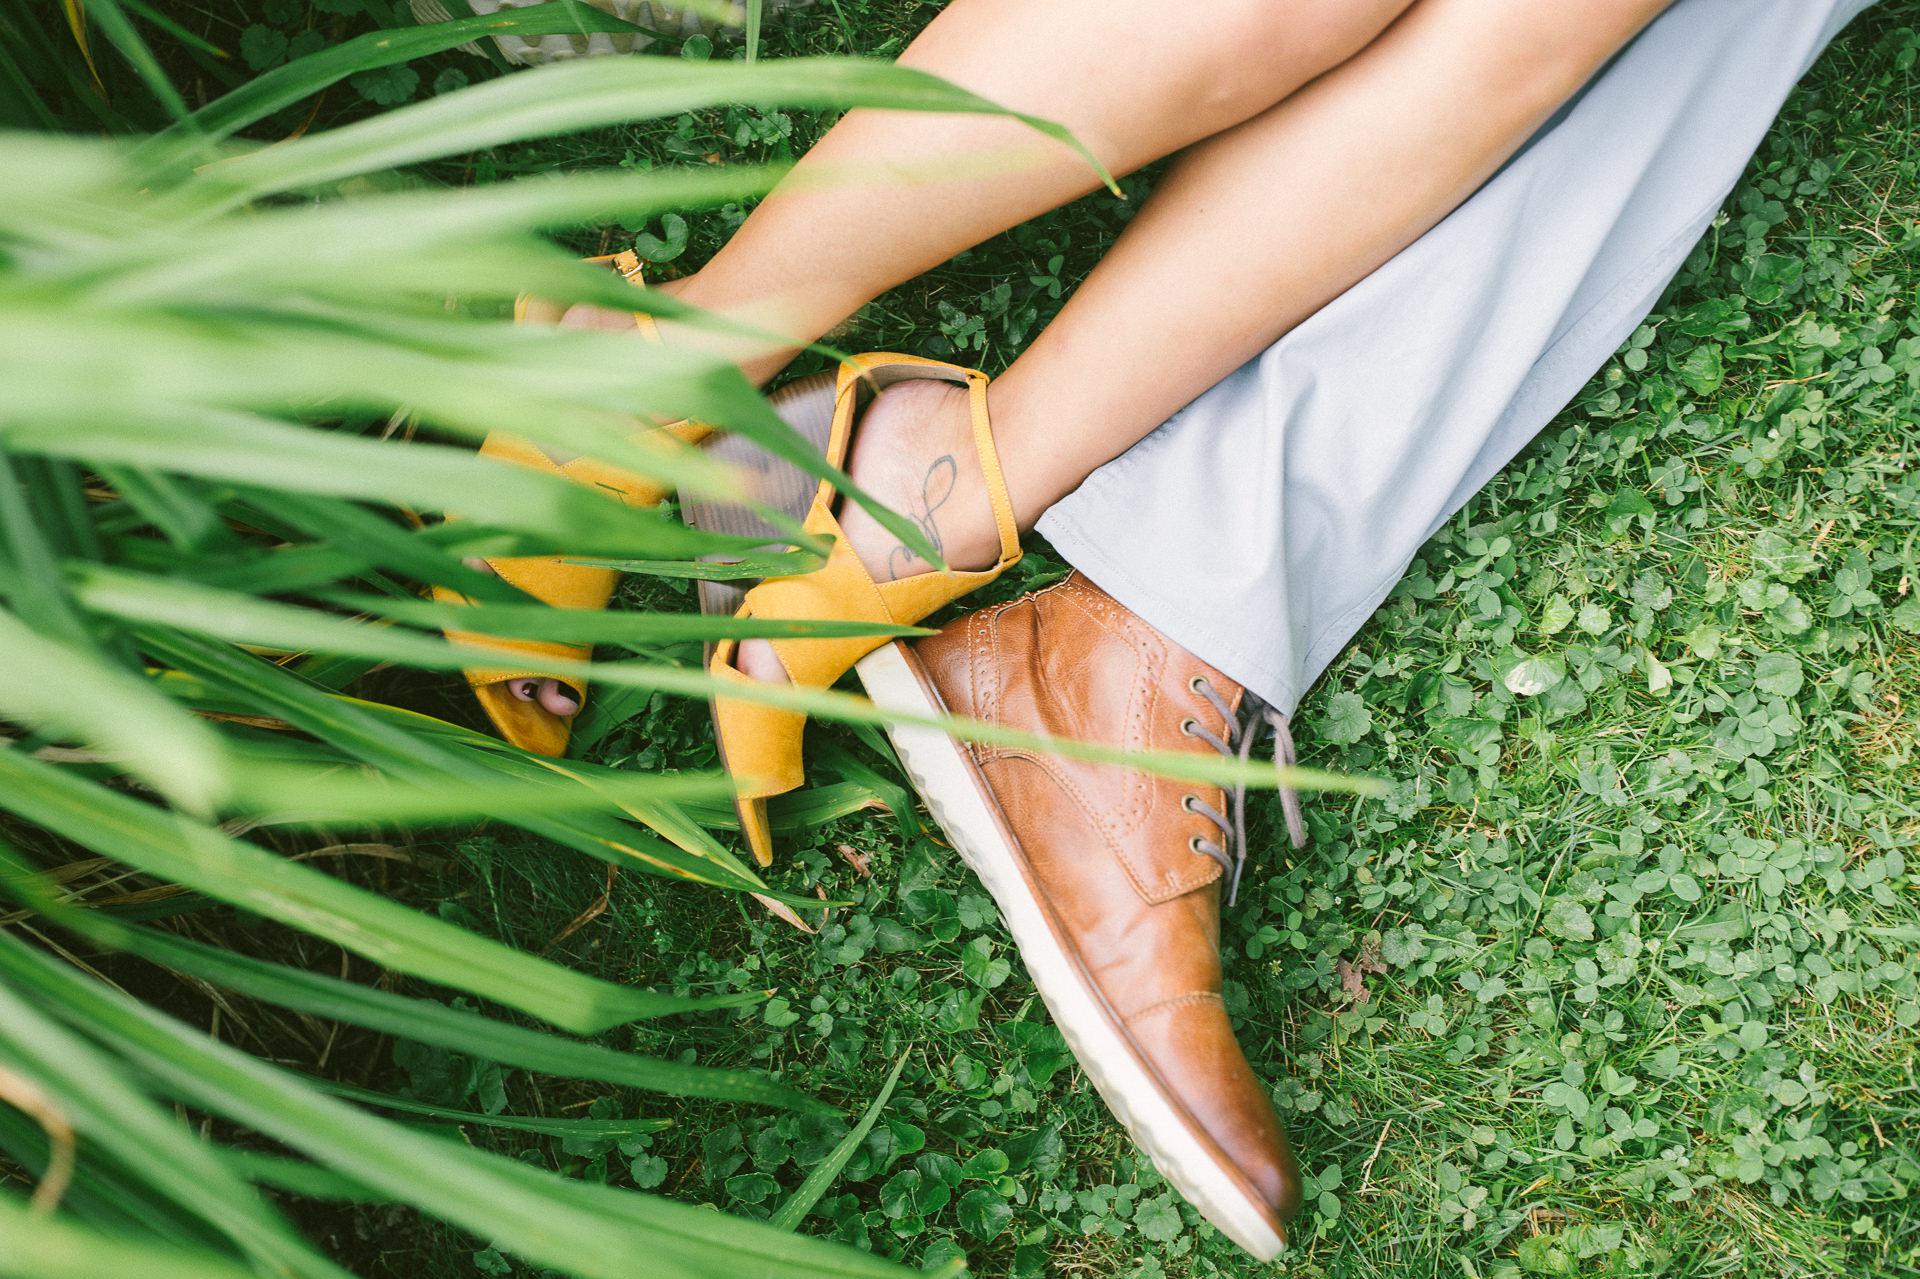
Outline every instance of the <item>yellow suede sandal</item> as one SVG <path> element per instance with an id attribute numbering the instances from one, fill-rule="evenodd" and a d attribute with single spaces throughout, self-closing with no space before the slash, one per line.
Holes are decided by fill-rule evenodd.
<path id="1" fill-rule="evenodd" d="M 573 717 L 557 717 L 534 702 L 515 697 L 510 684 L 521 679 L 549 677 L 539 663 L 555 660 L 582 662 L 591 658 L 591 646 L 496 637 L 447 628 L 447 639 L 500 652 L 500 665 L 467 669 L 463 673 L 481 706 L 506 742 L 547 757 L 566 754 Z M 611 601 L 621 575 L 615 570 L 567 562 L 566 557 L 500 557 L 484 561 L 500 578 L 537 600 L 558 608 L 602 609 Z M 613 494 L 628 505 L 647 506 L 661 502 L 667 491 L 656 479 L 608 465 L 590 457 L 557 458 L 524 438 L 496 432 L 484 441 L 479 454 L 559 475 Z M 830 383 L 815 380 L 795 384 L 769 397 L 774 409 L 790 420 L 809 422 L 826 417 L 834 390 Z M 523 296 L 515 302 L 515 323 L 557 324 L 566 308 L 548 300 Z M 630 251 L 586 260 L 615 270 L 638 287 L 644 287 L 639 259 Z M 704 424 L 685 421 L 646 429 L 642 434 L 663 433 L 690 445 L 702 442 L 712 430 Z M 633 321 L 642 335 L 658 341 L 658 331 L 650 314 L 634 312 Z M 585 705 L 586 683 L 570 677 L 555 677 L 572 692 L 577 706 Z M 457 592 L 436 586 L 433 597 L 443 603 L 472 603 Z"/>
<path id="2" fill-rule="evenodd" d="M 827 562 L 813 573 L 765 580 L 748 592 L 736 616 L 778 619 L 835 620 L 911 625 L 996 578 L 1020 558 L 1018 531 L 992 435 L 987 405 L 988 376 L 942 362 L 897 354 L 867 354 L 845 361 L 839 372 L 826 458 L 844 468 L 858 413 L 881 388 L 909 379 L 934 378 L 964 385 L 969 389 L 974 440 L 1000 540 L 999 560 L 982 571 L 936 570 L 879 583 L 848 545 L 835 514 L 838 495 L 831 482 L 820 482 L 802 527 L 808 532 L 832 540 Z M 807 717 L 802 713 L 722 695 L 713 700 L 714 724 L 723 763 L 740 788 L 735 797 L 742 831 L 758 865 L 770 865 L 773 851 L 765 801 L 803 785 L 802 738 Z M 795 688 L 824 689 L 891 640 L 876 636 L 817 639 L 786 638 L 769 641 Z M 756 682 L 733 666 L 736 641 L 725 640 L 716 645 L 708 667 L 714 678 L 743 685 Z"/>
<path id="3" fill-rule="evenodd" d="M 494 637 L 450 629 L 443 632 L 451 642 L 498 650 L 506 660 L 498 667 L 468 668 L 462 672 L 481 706 L 504 740 L 527 751 L 550 756 L 566 754 L 572 717 L 558 718 L 534 703 L 513 696 L 511 682 L 527 678 L 546 678 L 546 672 L 530 664 L 545 660 L 587 661 L 592 652 L 588 646 Z M 502 557 L 484 561 L 503 580 L 543 603 L 562 608 L 603 608 L 611 599 L 620 578 L 615 570 L 570 564 L 560 557 Z M 654 480 L 582 456 L 563 460 L 522 438 L 495 431 L 483 443 L 478 453 L 608 490 L 630 505 L 653 505 L 662 499 L 666 490 Z M 561 304 L 523 295 L 515 301 L 515 324 L 557 324 L 566 310 Z M 644 287 L 639 258 L 630 252 L 586 259 L 614 270 L 639 287 Z M 669 432 L 691 445 L 707 435 L 707 428 L 696 423 L 681 423 L 648 429 Z M 652 316 L 635 311 L 634 325 L 646 338 L 659 340 Z M 464 595 L 436 586 L 433 598 L 444 603 L 471 604 Z M 562 676 L 559 681 L 572 691 L 577 706 L 584 706 L 585 684 Z"/>

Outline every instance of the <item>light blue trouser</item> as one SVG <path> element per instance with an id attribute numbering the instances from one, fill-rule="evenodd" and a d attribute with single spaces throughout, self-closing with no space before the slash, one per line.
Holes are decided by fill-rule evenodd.
<path id="1" fill-rule="evenodd" d="M 1307 688 L 1389 593 L 1420 546 L 1575 395 L 1645 317 L 1719 209 L 1793 86 L 1833 35 L 1874 0 L 1680 0 L 1630 45 L 1489 182 L 1434 229 L 1091 477 L 1043 516 L 1038 527 L 1068 561 L 1160 630 L 1290 715 Z"/>

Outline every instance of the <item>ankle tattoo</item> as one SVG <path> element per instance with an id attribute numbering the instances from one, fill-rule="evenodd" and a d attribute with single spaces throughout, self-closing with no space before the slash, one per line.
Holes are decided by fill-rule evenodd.
<path id="1" fill-rule="evenodd" d="M 909 503 L 909 509 L 904 512 L 920 529 L 934 550 L 943 558 L 945 554 L 943 541 L 935 515 L 948 501 L 957 485 L 958 467 L 953 454 L 943 454 L 930 464 L 922 478 L 920 496 Z M 917 567 L 923 558 L 903 544 L 896 544 L 887 558 L 889 579 L 896 580 L 920 571 Z"/>

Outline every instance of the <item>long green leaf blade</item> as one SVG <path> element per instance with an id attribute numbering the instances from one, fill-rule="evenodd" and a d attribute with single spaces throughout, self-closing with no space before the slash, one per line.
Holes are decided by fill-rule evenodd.
<path id="1" fill-rule="evenodd" d="M 1007 110 L 925 72 L 884 63 L 849 58 L 805 58 L 741 65 L 645 57 L 584 59 L 541 67 L 473 86 L 330 131 L 223 161 L 203 171 L 209 184 L 229 187 L 229 197 L 248 199 L 277 190 L 312 185 L 522 140 L 727 104 L 772 107 L 833 109 L 861 107 L 1010 116 L 1074 151 L 1118 194 L 1104 166 L 1061 125 Z"/>
<path id="2" fill-rule="evenodd" d="M 910 1273 L 878 1258 L 691 1206 L 566 1180 L 513 1161 L 376 1120 L 272 1067 L 78 975 L 0 933 L 0 970 L 12 981 L 36 990 L 67 1019 L 87 1019 L 91 1033 L 190 1102 L 271 1137 L 373 1191 L 412 1203 L 536 1263 L 590 1279 L 632 1279 L 637 1258 L 647 1258 L 648 1274 L 665 1279 L 786 1279 L 790 1276 L 871 1276 L 886 1279 Z"/>
<path id="3" fill-rule="evenodd" d="M 706 699 L 719 693 L 855 723 L 906 724 L 935 728 L 967 740 L 1029 748 L 1200 781 L 1374 793 L 1379 783 L 1306 769 L 1186 752 L 1139 753 L 1113 746 L 1027 733 L 984 721 L 911 715 L 881 710 L 862 697 L 792 687 L 719 681 L 708 674 L 643 662 L 581 662 L 545 658 L 537 664 L 542 672 Z M 381 658 L 427 669 L 453 670 L 498 660 L 484 648 L 450 644 L 423 634 L 363 623 L 267 601 L 90 566 L 77 570 L 76 595 L 87 608 L 126 620 L 167 626 L 226 640 L 294 652 L 314 650 Z"/>
<path id="4" fill-rule="evenodd" d="M 483 816 L 507 821 L 568 813 L 604 813 L 611 807 L 629 808 L 670 802 L 720 798 L 734 790 L 725 777 L 712 774 L 598 774 L 588 777 L 575 770 L 550 769 L 533 775 L 462 779 L 396 777 L 362 769 L 281 764 L 259 758 L 239 757 L 231 767 L 232 793 L 225 811 L 253 814 L 279 824 L 348 825 L 360 827 L 391 822 L 424 824 Z"/>
<path id="5" fill-rule="evenodd" d="M 161 138 L 195 129 L 209 138 L 225 137 L 352 75 L 444 52 L 469 42 L 506 35 L 537 36 L 601 32 L 633 32 L 640 29 L 610 13 L 570 0 L 551 0 L 547 3 L 415 27 L 366 33 L 272 69 L 192 113 L 188 121 L 172 126 Z"/>
<path id="6" fill-rule="evenodd" d="M 105 1276 L 138 1276 L 142 1279 L 259 1279 L 256 1271 L 211 1254 L 186 1252 L 128 1238 L 105 1235 L 66 1220 L 35 1214 L 6 1194 L 0 1192 L 0 1275 L 8 1279 L 101 1279 Z"/>
<path id="7" fill-rule="evenodd" d="M 413 599 L 385 598 L 346 592 L 322 593 L 324 601 L 355 613 L 372 613 L 418 626 L 468 630 L 494 636 L 582 644 L 670 644 L 728 638 L 819 638 L 878 635 L 908 637 L 934 634 L 929 628 L 876 623 L 785 619 L 740 618 L 729 615 L 658 614 L 553 608 L 541 605 L 490 605 L 462 606 Z"/>
<path id="8" fill-rule="evenodd" d="M 0 1055 L 54 1099 L 82 1139 L 112 1153 L 115 1158 L 253 1255 L 294 1267 L 297 1272 L 335 1279 L 341 1273 L 318 1258 L 249 1186 L 229 1173 L 186 1125 L 135 1091 L 111 1057 L 56 1021 L 52 1014 L 69 1015 L 70 1009 L 52 1008 L 28 996 L 33 987 L 8 964 L 0 967 Z M 23 942 L 0 931 L 0 959 L 32 954 Z"/>
<path id="9" fill-rule="evenodd" d="M 104 751 L 120 766 L 191 811 L 204 812 L 226 797 L 225 752 L 216 734 L 201 721 L 183 711 L 139 677 L 34 632 L 10 612 L 0 608 L 0 666 L 14 672 L 31 672 L 30 677 L 0 680 L 0 717 L 50 726 Z"/>
<path id="10" fill-rule="evenodd" d="M 679 1065 L 524 1028 L 465 1011 L 294 968 L 260 961 L 148 929 L 121 928 L 101 935 L 134 954 L 169 969 L 272 1004 L 557 1077 L 584 1079 L 682 1096 L 695 1096 L 803 1109 L 819 1109 L 819 1103 L 761 1073 Z M 673 997 L 650 994 L 650 1016 L 757 1003 L 764 997 L 759 992 L 709 997 Z"/>
<path id="11" fill-rule="evenodd" d="M 579 766 L 515 751 L 496 739 L 397 708 L 350 699 L 315 688 L 284 668 L 227 646 L 177 632 L 152 628 L 139 631 L 141 642 L 156 656 L 230 694 L 257 713 L 273 714 L 329 743 L 354 758 L 404 778 L 486 780 L 505 773 L 524 778 L 533 770 L 572 774 Z M 547 813 L 513 818 L 516 825 L 613 864 L 736 890 L 772 892 L 740 859 L 716 847 L 664 843 L 613 819 L 586 814 Z"/>
<path id="12" fill-rule="evenodd" d="M 651 993 L 622 988 L 517 951 L 222 834 L 217 829 L 115 793 L 52 765 L 0 748 L 0 807 L 143 871 L 330 940 L 382 966 L 478 995 L 575 1031 L 594 1032 L 649 1013 L 656 999 Z"/>
<path id="13" fill-rule="evenodd" d="M 885 1109 L 908 1057 L 904 1052 L 896 1062 L 879 1093 L 855 1126 L 820 1163 L 810 1170 L 803 1182 L 781 1205 L 770 1220 L 774 1226 L 789 1230 L 796 1229 L 829 1188 L 864 1141 Z"/>

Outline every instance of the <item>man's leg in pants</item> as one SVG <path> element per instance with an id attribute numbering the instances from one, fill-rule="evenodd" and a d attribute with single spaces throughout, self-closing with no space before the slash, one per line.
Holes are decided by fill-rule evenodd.
<path id="1" fill-rule="evenodd" d="M 1564 406 L 1644 318 L 1726 198 L 1795 83 L 1830 39 L 1871 0 L 1682 0 L 1651 25 L 1487 183 L 1448 218 L 1054 505 L 1038 526 L 1065 558 L 1155 628 L 1287 712 L 1388 594 L 1421 544 Z"/>

